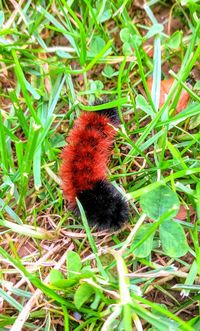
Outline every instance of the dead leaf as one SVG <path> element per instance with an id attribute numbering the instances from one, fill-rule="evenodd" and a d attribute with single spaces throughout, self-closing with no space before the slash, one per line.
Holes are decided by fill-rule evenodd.
<path id="1" fill-rule="evenodd" d="M 134 2 L 134 6 L 139 8 L 143 9 L 144 5 L 146 2 L 145 0 L 135 0 Z"/>
<path id="2" fill-rule="evenodd" d="M 153 58 L 153 55 L 154 51 L 153 46 L 149 44 L 145 44 L 144 46 L 144 50 L 149 57 L 152 58 Z"/>
<path id="3" fill-rule="evenodd" d="M 181 205 L 179 210 L 178 213 L 175 218 L 179 220 L 186 220 L 188 216 L 188 213 L 190 217 L 191 216 L 195 214 L 195 210 L 191 207 L 193 206 L 189 206 L 189 210 L 185 207 L 182 205 Z"/>
<path id="4" fill-rule="evenodd" d="M 162 107 L 167 97 L 172 85 L 174 81 L 174 78 L 170 78 L 170 79 L 163 80 L 161 81 L 160 90 L 160 98 L 159 107 Z M 188 104 L 189 100 L 189 96 L 190 97 L 187 91 L 183 90 L 182 90 L 177 106 L 175 112 L 177 114 L 183 110 L 184 109 L 185 109 Z M 147 84 L 150 91 L 152 90 L 153 81 L 152 77 L 151 77 L 147 79 Z"/>

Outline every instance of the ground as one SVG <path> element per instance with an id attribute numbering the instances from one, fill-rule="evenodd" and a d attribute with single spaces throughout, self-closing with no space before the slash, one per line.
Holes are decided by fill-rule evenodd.
<path id="1" fill-rule="evenodd" d="M 199 108 L 200 50 L 199 44 L 200 30 L 198 1 L 127 1 L 58 0 L 52 1 L 18 1 L 0 1 L 0 232 L 0 330 L 22 331 L 37 330 L 112 330 L 200 330 L 199 306 L 200 258 L 199 238 L 200 200 Z M 98 231 L 89 227 L 84 212 L 81 208 L 81 217 L 77 217 L 70 211 L 62 193 L 59 176 L 60 154 L 75 120 L 82 112 L 94 110 L 93 101 L 105 98 L 118 110 L 120 122 L 108 168 L 108 180 L 123 193 L 129 204 L 130 220 L 118 231 Z"/>

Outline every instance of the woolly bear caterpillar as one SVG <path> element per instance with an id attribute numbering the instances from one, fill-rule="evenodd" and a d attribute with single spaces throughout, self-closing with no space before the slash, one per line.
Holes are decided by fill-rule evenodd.
<path id="1" fill-rule="evenodd" d="M 118 115 L 116 107 L 111 109 L 101 110 L 97 112 L 88 112 L 84 113 L 76 120 L 67 140 L 68 144 L 63 150 L 61 155 L 62 161 L 60 172 L 64 197 L 68 200 L 69 206 L 72 210 L 77 211 L 76 196 L 81 203 L 84 209 L 90 226 L 96 225 L 99 229 L 111 228 L 116 229 L 128 220 L 128 206 L 127 202 L 121 194 L 107 179 L 106 173 L 109 159 L 116 131 L 113 126 L 117 127 L 119 123 Z"/>

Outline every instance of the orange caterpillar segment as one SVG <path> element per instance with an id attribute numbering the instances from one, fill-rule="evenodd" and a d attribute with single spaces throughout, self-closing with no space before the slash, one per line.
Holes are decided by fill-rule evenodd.
<path id="1" fill-rule="evenodd" d="M 116 132 L 112 125 L 112 120 L 107 116 L 101 114 L 88 112 L 81 115 L 75 122 L 75 124 L 69 135 L 67 140 L 68 144 L 64 149 L 61 155 L 62 163 L 60 171 L 60 175 L 62 180 L 62 187 L 64 195 L 72 207 L 76 205 L 76 201 L 75 199 L 81 191 L 92 189 L 97 182 L 106 179 L 107 166 L 113 142 Z"/>

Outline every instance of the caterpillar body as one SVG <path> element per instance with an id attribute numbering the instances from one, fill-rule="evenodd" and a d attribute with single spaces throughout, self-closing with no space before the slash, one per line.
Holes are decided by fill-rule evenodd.
<path id="1" fill-rule="evenodd" d="M 107 167 L 116 131 L 115 127 L 119 124 L 117 109 L 113 108 L 94 112 L 86 112 L 79 116 L 70 132 L 67 140 L 68 144 L 63 150 L 61 155 L 62 161 L 60 171 L 60 175 L 62 182 L 62 187 L 64 196 L 68 201 L 70 209 L 77 212 L 76 197 L 79 199 L 84 209 L 90 226 L 97 226 L 98 229 L 115 229 L 120 228 L 122 224 L 126 222 L 128 218 L 128 206 L 127 202 L 120 192 L 107 180 Z"/>

